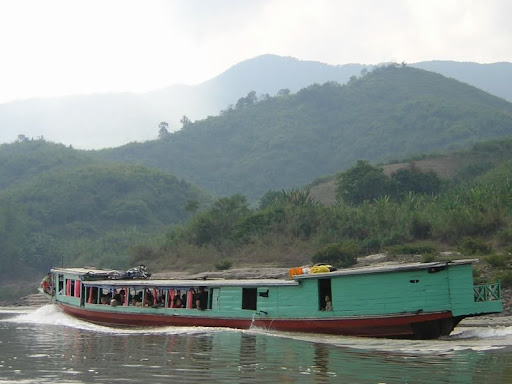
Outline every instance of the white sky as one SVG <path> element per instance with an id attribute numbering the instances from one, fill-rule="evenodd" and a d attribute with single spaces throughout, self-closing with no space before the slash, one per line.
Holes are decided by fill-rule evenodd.
<path id="1" fill-rule="evenodd" d="M 412 63 L 429 59 L 484 62 L 512 61 L 512 0 L 290 0 L 136 0 L 0 0 L 0 103 L 25 98 L 117 91 L 143 92 L 176 84 L 196 84 L 214 77 L 239 62 L 259 55 L 269 53 L 334 64 L 358 63 L 371 64 L 388 61 Z"/>

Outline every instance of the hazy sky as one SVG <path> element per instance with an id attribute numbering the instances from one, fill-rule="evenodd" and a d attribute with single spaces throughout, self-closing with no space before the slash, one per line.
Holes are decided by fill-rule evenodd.
<path id="1" fill-rule="evenodd" d="M 373 64 L 386 61 L 411 62 L 436 59 L 483 62 L 512 61 L 512 0 L 364 0 L 185 0 L 181 1 L 131 0 L 0 0 L 0 102 L 34 97 L 118 91 L 142 92 L 176 84 L 196 84 L 212 78 L 239 62 L 266 53 L 336 64 L 356 63 Z"/>

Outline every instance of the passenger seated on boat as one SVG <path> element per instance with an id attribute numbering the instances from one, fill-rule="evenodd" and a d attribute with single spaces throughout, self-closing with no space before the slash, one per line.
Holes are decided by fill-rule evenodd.
<path id="1" fill-rule="evenodd" d="M 176 297 L 174 301 L 174 306 L 172 307 L 177 308 L 184 308 L 184 305 L 180 297 L 178 297 L 180 296 Z"/>
<path id="2" fill-rule="evenodd" d="M 196 308 L 201 310 L 205 310 L 207 307 L 208 298 L 208 294 L 205 290 L 204 287 L 199 287 L 199 290 L 196 297 Z"/>
<path id="3" fill-rule="evenodd" d="M 146 292 L 144 296 L 145 297 L 144 302 L 144 306 L 152 306 L 153 304 L 153 296 L 149 290 L 146 290 Z"/>
<path id="4" fill-rule="evenodd" d="M 124 290 L 121 290 L 119 293 L 115 294 L 111 301 L 110 300 L 110 305 L 115 306 L 119 305 L 123 305 L 125 300 L 125 295 Z"/>
<path id="5" fill-rule="evenodd" d="M 142 307 L 142 300 L 140 299 L 135 299 L 134 297 L 133 304 L 134 306 L 138 307 Z"/>
<path id="6" fill-rule="evenodd" d="M 156 300 L 153 299 L 153 301 L 150 306 L 154 308 L 157 308 L 164 307 L 165 303 L 165 297 L 162 295 L 157 295 L 156 298 Z"/>
<path id="7" fill-rule="evenodd" d="M 110 294 L 109 294 L 102 296 L 100 299 L 100 303 L 106 305 L 110 305 L 111 299 L 112 299 Z"/>
<path id="8" fill-rule="evenodd" d="M 325 305 L 323 310 L 326 311 L 332 311 L 332 304 L 331 300 L 329 296 L 325 296 Z"/>
<path id="9" fill-rule="evenodd" d="M 142 292 L 138 292 L 133 296 L 131 301 L 131 305 L 140 307 L 141 305 L 142 307 Z"/>

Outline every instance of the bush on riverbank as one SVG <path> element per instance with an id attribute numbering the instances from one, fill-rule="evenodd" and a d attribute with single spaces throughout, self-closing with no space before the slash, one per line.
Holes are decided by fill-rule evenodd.
<path id="1" fill-rule="evenodd" d="M 360 255 L 376 253 L 385 251 L 391 254 L 421 254 L 423 261 L 433 261 L 437 253 L 446 250 L 460 250 L 461 256 L 486 257 L 489 265 L 494 268 L 507 266 L 508 244 L 506 240 L 512 232 L 511 208 L 512 204 L 512 188 L 507 179 L 500 183 L 492 184 L 477 183 L 461 185 L 445 185 L 443 190 L 437 194 L 415 193 L 401 193 L 399 198 L 391 198 L 385 195 L 356 204 L 350 204 L 341 200 L 331 205 L 322 204 L 312 198 L 307 189 L 276 192 L 271 191 L 263 197 L 259 208 L 250 208 L 245 198 L 239 195 L 219 199 L 211 208 L 200 212 L 185 225 L 173 228 L 162 238 L 143 253 L 134 248 L 131 257 L 131 264 L 142 262 L 165 269 L 182 268 L 192 268 L 210 269 L 223 260 L 229 259 L 235 267 L 247 265 L 263 265 L 288 266 L 308 264 L 313 256 L 329 244 L 354 244 Z"/>

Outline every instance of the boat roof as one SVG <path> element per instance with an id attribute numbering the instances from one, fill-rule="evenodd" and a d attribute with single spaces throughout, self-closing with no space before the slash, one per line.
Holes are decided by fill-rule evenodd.
<path id="1" fill-rule="evenodd" d="M 231 279 L 212 279 L 204 280 L 200 279 L 190 280 L 168 279 L 163 280 L 159 279 L 150 279 L 144 280 L 138 279 L 114 280 L 110 279 L 108 280 L 100 280 L 84 281 L 84 285 L 103 286 L 130 287 L 151 288 L 149 287 L 170 288 L 209 287 L 227 287 L 231 286 L 242 287 L 257 287 L 280 286 L 295 286 L 299 284 L 296 280 L 274 279 L 239 279 L 235 280 Z"/>
<path id="2" fill-rule="evenodd" d="M 104 286 L 127 287 L 159 287 L 163 288 L 192 287 L 197 287 L 201 286 L 208 287 L 236 286 L 240 287 L 249 287 L 278 286 L 287 285 L 291 286 L 300 284 L 296 281 L 291 279 L 224 279 L 220 278 L 210 279 L 205 279 L 201 278 L 195 279 L 108 279 L 109 272 L 110 273 L 119 271 L 93 268 L 54 268 L 50 271 L 57 273 L 69 274 L 86 277 L 83 282 L 85 285 Z"/>
<path id="3" fill-rule="evenodd" d="M 355 275 L 363 274 L 384 273 L 417 270 L 446 268 L 450 266 L 470 264 L 479 260 L 477 259 L 461 259 L 461 260 L 437 262 L 423 263 L 418 262 L 414 263 L 396 264 L 389 264 L 373 266 L 358 267 L 342 269 L 331 272 L 309 274 L 295 275 L 294 278 L 299 280 L 302 279 L 323 277 L 330 276 Z"/>
<path id="4" fill-rule="evenodd" d="M 84 275 L 85 274 L 100 275 L 109 274 L 107 273 L 117 272 L 117 270 L 109 269 L 104 269 L 93 267 L 63 267 L 61 268 L 52 268 L 51 270 L 52 272 L 65 273 Z"/>
<path id="5" fill-rule="evenodd" d="M 102 286 L 129 287 L 159 287 L 163 288 L 196 287 L 202 286 L 207 287 L 225 287 L 229 286 L 248 287 L 283 286 L 289 286 L 298 285 L 300 280 L 350 275 L 354 275 L 397 272 L 406 271 L 432 269 L 436 270 L 443 269 L 450 266 L 470 264 L 479 260 L 476 259 L 464 259 L 454 261 L 422 263 L 393 264 L 348 268 L 330 272 L 296 275 L 291 279 L 221 279 L 223 278 L 205 279 L 201 278 L 197 279 L 109 279 L 108 275 L 113 272 L 119 272 L 115 270 L 91 268 L 54 268 L 51 272 L 71 274 L 88 277 L 82 282 L 87 285 Z"/>

